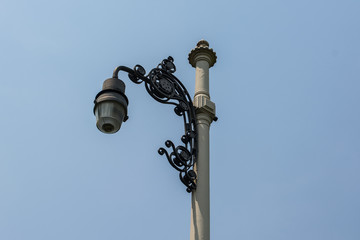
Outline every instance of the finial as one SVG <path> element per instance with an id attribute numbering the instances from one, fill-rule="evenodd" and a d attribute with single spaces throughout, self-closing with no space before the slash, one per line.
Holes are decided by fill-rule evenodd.
<path id="1" fill-rule="evenodd" d="M 204 39 L 200 40 L 197 44 L 197 47 L 209 47 L 209 43 L 205 40 Z"/>

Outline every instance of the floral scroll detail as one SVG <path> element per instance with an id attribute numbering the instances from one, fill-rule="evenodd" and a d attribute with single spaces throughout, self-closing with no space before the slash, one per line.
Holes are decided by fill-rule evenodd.
<path id="1" fill-rule="evenodd" d="M 193 167 L 197 157 L 197 143 L 196 137 L 197 133 L 195 111 L 191 98 L 185 87 L 173 74 L 176 70 L 174 60 L 171 56 L 162 61 L 158 66 L 150 71 L 148 75 L 146 75 L 146 71 L 141 65 L 137 65 L 132 69 L 121 66 L 115 69 L 113 77 L 117 77 L 119 71 L 124 71 L 128 72 L 129 79 L 136 84 L 140 84 L 144 82 L 146 90 L 152 98 L 161 103 L 174 105 L 174 111 L 178 116 L 182 116 L 184 121 L 185 131 L 184 135 L 181 138 L 183 145 L 175 146 L 173 142 L 168 139 L 165 143 L 165 147 L 172 149 L 168 151 L 164 148 L 159 148 L 158 153 L 161 155 L 165 155 L 171 166 L 179 172 L 179 177 L 182 183 L 186 186 L 189 193 L 196 189 L 196 174 Z"/>

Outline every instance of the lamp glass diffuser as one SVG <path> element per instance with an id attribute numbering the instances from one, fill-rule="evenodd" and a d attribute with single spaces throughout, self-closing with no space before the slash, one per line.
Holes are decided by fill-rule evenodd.
<path id="1" fill-rule="evenodd" d="M 97 127 L 101 132 L 110 134 L 112 133 L 116 133 L 120 128 L 125 116 L 126 112 L 126 110 L 123 105 L 118 102 L 114 101 L 103 101 L 98 104 L 95 109 L 96 123 Z"/>

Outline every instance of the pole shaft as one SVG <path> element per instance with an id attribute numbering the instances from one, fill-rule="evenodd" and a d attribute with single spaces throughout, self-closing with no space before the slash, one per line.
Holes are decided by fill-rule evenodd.
<path id="1" fill-rule="evenodd" d="M 197 174 L 197 189 L 192 192 L 191 211 L 190 240 L 210 240 L 210 180 L 209 135 L 210 125 L 215 116 L 215 104 L 210 101 L 209 84 L 209 68 L 215 64 L 216 56 L 212 49 L 209 49 L 209 44 L 203 40 L 198 43 L 196 48 L 191 51 L 189 55 L 189 63 L 196 68 L 195 79 L 195 88 L 194 105 L 196 108 L 198 156 L 194 165 L 194 169 Z"/>

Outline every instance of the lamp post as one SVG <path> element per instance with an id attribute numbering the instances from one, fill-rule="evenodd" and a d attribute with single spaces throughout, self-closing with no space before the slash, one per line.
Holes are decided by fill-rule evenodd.
<path id="1" fill-rule="evenodd" d="M 155 68 L 153 68 L 147 75 L 145 70 L 141 65 L 137 65 L 132 69 L 124 66 L 120 66 L 115 69 L 112 77 L 104 81 L 102 90 L 96 96 L 94 102 L 94 113 L 96 117 L 96 125 L 100 131 L 108 134 L 117 132 L 121 126 L 128 118 L 128 113 L 127 109 L 129 102 L 125 92 L 125 85 L 123 81 L 118 78 L 119 71 L 126 71 L 130 80 L 136 84 L 144 83 L 146 90 L 151 97 L 160 103 L 174 105 L 174 112 L 184 120 L 184 133 L 181 137 L 182 144 L 177 146 L 170 140 L 165 141 L 165 145 L 169 150 L 162 147 L 157 151 L 161 155 L 165 155 L 171 166 L 179 172 L 179 177 L 181 181 L 186 187 L 186 191 L 192 194 L 192 203 L 190 237 L 191 240 L 206 240 L 210 239 L 210 210 L 209 187 L 209 128 L 212 121 L 217 119 L 215 115 L 215 104 L 210 101 L 209 86 L 209 68 L 215 64 L 216 60 L 216 54 L 209 46 L 208 42 L 201 40 L 197 45 L 189 54 L 189 63 L 196 68 L 196 77 L 194 103 L 185 87 L 177 77 L 173 74 L 176 70 L 173 57 L 169 57 L 165 59 Z"/>

